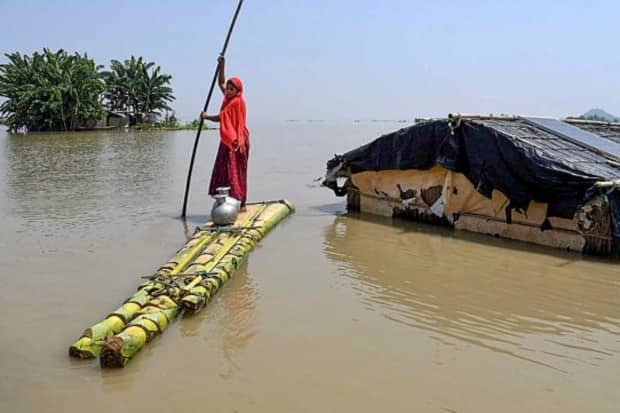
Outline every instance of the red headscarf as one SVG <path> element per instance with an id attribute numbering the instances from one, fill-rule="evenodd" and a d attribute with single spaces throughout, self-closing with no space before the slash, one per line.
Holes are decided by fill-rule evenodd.
<path id="1" fill-rule="evenodd" d="M 231 98 L 225 97 L 220 108 L 220 134 L 221 140 L 226 146 L 232 150 L 238 149 L 243 152 L 246 152 L 249 138 L 249 132 L 246 126 L 246 105 L 242 94 L 243 88 L 241 80 L 236 77 L 232 77 L 227 81 L 234 85 L 238 90 L 237 94 Z"/>

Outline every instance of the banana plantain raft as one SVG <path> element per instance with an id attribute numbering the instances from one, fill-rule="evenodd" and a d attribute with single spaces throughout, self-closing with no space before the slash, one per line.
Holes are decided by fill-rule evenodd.
<path id="1" fill-rule="evenodd" d="M 152 339 L 163 332 L 180 312 L 195 313 L 202 309 L 233 274 L 256 244 L 279 222 L 295 210 L 291 204 L 284 200 L 249 204 L 246 212 L 240 213 L 233 226 L 219 227 L 209 223 L 198 229 L 188 241 L 171 259 L 144 282 L 133 295 L 101 321 L 86 329 L 78 340 L 69 347 L 69 356 L 88 360 L 99 356 L 101 367 L 123 367 Z"/>

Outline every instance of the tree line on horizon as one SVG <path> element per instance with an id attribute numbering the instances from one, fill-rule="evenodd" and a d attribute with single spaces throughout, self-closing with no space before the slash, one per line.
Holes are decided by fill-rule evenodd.
<path id="1" fill-rule="evenodd" d="M 123 61 L 112 60 L 108 71 L 85 54 L 76 53 L 70 54 L 63 49 L 53 52 L 45 47 L 42 52 L 35 52 L 30 56 L 17 53 L 7 53 L 8 63 L 0 65 L 0 96 L 6 99 L 0 106 L 0 117 L 9 130 L 14 132 L 24 128 L 29 131 L 68 131 L 92 127 L 110 111 L 120 112 L 128 116 L 131 124 L 145 123 L 162 114 L 162 111 L 171 111 L 169 104 L 175 99 L 170 83 L 172 76 L 162 72 L 161 67 L 140 57 L 132 57 Z"/>

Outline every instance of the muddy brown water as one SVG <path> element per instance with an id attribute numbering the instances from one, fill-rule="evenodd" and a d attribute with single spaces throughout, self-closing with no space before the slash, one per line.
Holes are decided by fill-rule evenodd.
<path id="1" fill-rule="evenodd" d="M 196 225 L 206 221 L 211 202 L 205 193 L 216 147 L 217 133 L 209 130 L 201 141 L 190 199 L 188 222 L 178 219 L 194 132 L 96 132 L 68 134 L 0 135 L 0 412 L 152 411 L 283 412 L 349 411 L 500 412 L 618 412 L 620 403 L 620 266 L 615 262 L 418 224 L 345 213 L 344 202 L 312 182 L 323 173 L 326 159 L 404 125 L 389 123 L 332 124 L 300 122 L 253 126 L 249 184 L 251 200 L 288 198 L 298 211 L 274 230 L 205 310 L 192 318 L 179 319 L 122 370 L 102 370 L 96 361 L 69 360 L 67 349 L 83 329 L 104 317 L 132 293 L 142 275 L 150 274 L 179 248 Z"/>

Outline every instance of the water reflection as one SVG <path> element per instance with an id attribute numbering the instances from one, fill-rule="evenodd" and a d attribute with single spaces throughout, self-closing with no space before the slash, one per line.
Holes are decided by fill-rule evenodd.
<path id="1" fill-rule="evenodd" d="M 219 340 L 218 348 L 223 354 L 230 369 L 236 370 L 235 355 L 249 344 L 256 334 L 256 310 L 257 292 L 255 282 L 248 273 L 246 260 L 235 272 L 233 277 L 220 291 L 213 300 L 218 302 L 209 303 L 200 313 L 193 316 L 185 317 L 180 324 L 180 329 L 183 336 L 190 337 L 208 335 Z M 213 321 L 210 325 L 214 330 L 208 329 L 205 321 L 208 317 Z"/>
<path id="2" fill-rule="evenodd" d="M 113 218 L 120 212 L 136 219 L 147 209 L 159 205 L 170 184 L 169 157 L 171 150 L 171 136 L 157 133 L 123 132 L 123 131 L 92 133 L 10 135 L 4 140 L 6 147 L 3 151 L 5 157 L 4 170 L 9 211 L 25 221 L 26 226 L 74 223 L 87 226 L 95 218 Z"/>
<path id="3" fill-rule="evenodd" d="M 380 312 L 384 317 L 397 323 L 425 330 L 434 339 L 453 346 L 474 345 L 564 371 L 565 364 L 584 363 L 598 365 L 620 351 L 620 308 L 617 304 L 620 291 L 620 273 L 617 263 L 585 259 L 569 253 L 548 254 L 547 250 L 540 254 L 523 244 L 484 237 L 484 243 L 440 228 L 366 217 L 362 220 L 353 215 L 337 217 L 325 232 L 323 250 L 327 257 L 337 263 L 346 280 L 369 310 Z M 381 239 L 374 238 L 374 234 L 381 234 Z"/>

